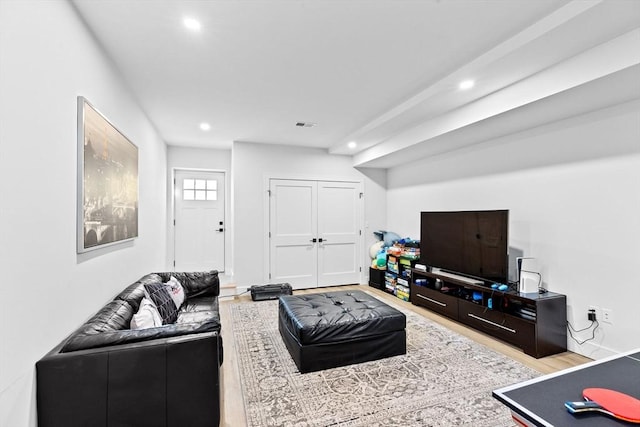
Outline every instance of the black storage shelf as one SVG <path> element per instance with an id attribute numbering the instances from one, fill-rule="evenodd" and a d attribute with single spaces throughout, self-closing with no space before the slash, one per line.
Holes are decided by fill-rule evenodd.
<path id="1" fill-rule="evenodd" d="M 376 269 L 370 266 L 369 275 L 369 285 L 377 289 L 384 290 L 384 274 L 386 270 Z"/>
<path id="2" fill-rule="evenodd" d="M 385 270 L 381 270 L 370 267 L 369 276 L 369 285 L 376 288 L 397 296 L 401 299 L 408 301 L 410 289 L 410 282 L 413 268 L 417 260 L 412 258 L 406 257 L 402 255 L 397 256 L 393 255 L 387 255 L 387 262 Z M 398 289 L 402 289 L 407 294 L 398 293 Z"/>

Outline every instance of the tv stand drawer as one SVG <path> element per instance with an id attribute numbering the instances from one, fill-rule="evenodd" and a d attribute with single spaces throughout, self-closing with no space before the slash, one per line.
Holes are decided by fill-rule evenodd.
<path id="1" fill-rule="evenodd" d="M 495 337 L 500 338 L 521 348 L 527 347 L 529 342 L 535 341 L 535 325 L 533 322 L 518 318 L 497 310 L 490 310 L 485 307 L 481 306 L 465 301 L 459 301 L 459 321 L 464 323 L 477 329 L 488 333 Z"/>
<path id="2" fill-rule="evenodd" d="M 412 284 L 411 289 L 411 302 L 415 305 L 422 306 L 431 310 L 449 317 L 456 318 L 458 313 L 458 298 L 425 287 L 417 286 Z"/>

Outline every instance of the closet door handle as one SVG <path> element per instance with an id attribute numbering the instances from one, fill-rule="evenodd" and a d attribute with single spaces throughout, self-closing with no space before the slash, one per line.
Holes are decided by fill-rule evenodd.
<path id="1" fill-rule="evenodd" d="M 318 239 L 314 238 L 309 241 L 314 243 L 318 241 L 316 240 Z M 322 241 L 321 239 L 320 241 Z"/>

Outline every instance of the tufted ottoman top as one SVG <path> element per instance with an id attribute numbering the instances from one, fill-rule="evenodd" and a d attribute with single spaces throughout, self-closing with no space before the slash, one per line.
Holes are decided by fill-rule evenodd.
<path id="1" fill-rule="evenodd" d="M 279 301 L 279 316 L 291 334 L 303 345 L 334 342 L 373 336 L 406 329 L 406 319 L 404 314 L 371 296 L 361 291 L 337 291 L 335 292 L 280 296 Z"/>

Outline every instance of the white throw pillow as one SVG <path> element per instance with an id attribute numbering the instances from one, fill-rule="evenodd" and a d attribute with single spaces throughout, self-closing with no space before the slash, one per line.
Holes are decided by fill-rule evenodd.
<path id="1" fill-rule="evenodd" d="M 173 276 L 171 276 L 169 281 L 165 283 L 168 292 L 175 304 L 177 309 L 179 310 L 185 299 L 185 293 L 184 289 L 179 281 Z"/>
<path id="2" fill-rule="evenodd" d="M 162 319 L 154 303 L 149 299 L 145 297 L 142 300 L 138 311 L 132 318 L 130 325 L 131 329 L 140 329 L 163 326 Z"/>

